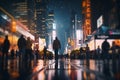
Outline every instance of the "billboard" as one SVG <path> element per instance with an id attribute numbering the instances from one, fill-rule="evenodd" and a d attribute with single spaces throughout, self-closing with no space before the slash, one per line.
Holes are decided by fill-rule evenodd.
<path id="1" fill-rule="evenodd" d="M 97 28 L 99 28 L 103 23 L 103 16 L 100 16 L 97 20 Z"/>
<path id="2" fill-rule="evenodd" d="M 95 35 L 95 39 L 120 39 L 120 35 Z"/>

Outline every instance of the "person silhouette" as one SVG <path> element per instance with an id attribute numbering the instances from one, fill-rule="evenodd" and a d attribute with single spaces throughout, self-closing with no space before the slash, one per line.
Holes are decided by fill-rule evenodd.
<path id="1" fill-rule="evenodd" d="M 110 48 L 110 45 L 108 41 L 107 40 L 106 38 L 105 40 L 102 44 L 102 54 L 104 54 L 104 58 L 107 57 L 108 57 L 108 52 Z"/>
<path id="2" fill-rule="evenodd" d="M 25 54 L 26 42 L 26 40 L 22 34 L 20 37 L 21 38 L 19 38 L 17 43 L 19 51 L 19 56 L 24 57 L 23 55 Z"/>
<path id="3" fill-rule="evenodd" d="M 33 56 L 32 51 L 32 41 L 29 36 L 28 38 L 27 36 L 26 45 L 26 51 L 25 55 L 26 59 L 28 59 L 32 60 Z"/>
<path id="4" fill-rule="evenodd" d="M 60 41 L 59 41 L 57 37 L 56 37 L 54 41 L 53 42 L 53 48 L 55 55 L 55 61 L 56 59 L 55 65 L 55 69 L 59 68 L 58 67 L 58 51 L 61 47 Z"/>
<path id="5" fill-rule="evenodd" d="M 55 60 L 58 59 L 58 50 L 61 49 L 61 45 L 60 42 L 57 37 L 56 37 L 54 41 L 53 42 L 53 48 L 55 55 Z"/>
<path id="6" fill-rule="evenodd" d="M 116 45 L 114 40 L 112 43 L 112 48 L 111 46 L 112 53 L 113 53 L 117 52 L 115 51 L 116 49 Z"/>
<path id="7" fill-rule="evenodd" d="M 10 41 L 8 39 L 8 35 L 6 35 L 4 41 L 2 45 L 2 49 L 3 57 L 3 59 L 6 54 L 6 60 L 8 57 L 8 53 L 10 46 Z"/>
<path id="8" fill-rule="evenodd" d="M 48 57 L 46 55 L 47 51 L 47 47 L 45 45 L 43 50 L 44 54 L 44 58 L 43 56 L 44 60 Z"/>
<path id="9" fill-rule="evenodd" d="M 95 56 L 97 57 L 94 57 L 100 59 L 101 57 L 101 49 L 99 45 L 97 47 Z"/>
<path id="10" fill-rule="evenodd" d="M 2 44 L 2 58 L 1 63 L 2 61 L 1 66 L 2 67 L 0 68 L 5 69 L 8 67 L 8 53 L 10 46 L 10 41 L 8 39 L 8 35 L 6 35 L 3 43 Z"/>
<path id="11" fill-rule="evenodd" d="M 87 43 L 86 46 L 86 59 L 89 59 L 90 53 L 90 49 Z"/>

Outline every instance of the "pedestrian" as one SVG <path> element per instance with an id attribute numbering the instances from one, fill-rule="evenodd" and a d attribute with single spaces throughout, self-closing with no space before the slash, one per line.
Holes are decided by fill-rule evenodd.
<path id="1" fill-rule="evenodd" d="M 112 51 L 112 58 L 115 59 L 116 57 L 116 56 L 117 50 L 116 52 L 117 48 L 117 44 L 116 46 L 115 41 L 114 42 L 113 40 L 111 49 Z"/>
<path id="2" fill-rule="evenodd" d="M 53 48 L 55 55 L 55 60 L 58 59 L 58 52 L 60 48 L 61 50 L 61 44 L 57 37 L 56 37 L 54 41 L 53 42 Z"/>
<path id="3" fill-rule="evenodd" d="M 101 56 L 101 50 L 99 44 L 96 50 L 97 56 L 99 59 Z"/>
<path id="4" fill-rule="evenodd" d="M 26 44 L 26 54 L 25 52 L 26 59 L 30 58 L 30 60 L 31 60 L 33 56 L 32 51 L 32 42 L 30 38 L 31 37 L 27 37 Z"/>
<path id="5" fill-rule="evenodd" d="M 8 53 L 10 46 L 10 41 L 8 39 L 8 35 L 6 35 L 4 41 L 2 45 L 2 49 L 3 57 L 3 59 L 6 54 L 6 60 L 8 57 Z"/>
<path id="6" fill-rule="evenodd" d="M 86 58 L 89 59 L 90 49 L 87 43 L 86 45 Z"/>
<path id="7" fill-rule="evenodd" d="M 117 46 L 116 45 L 114 40 L 112 43 L 112 48 L 111 46 L 112 53 L 116 53 Z"/>
<path id="8" fill-rule="evenodd" d="M 81 54 L 82 54 L 84 50 L 83 51 L 83 47 L 82 47 L 79 49 L 80 53 Z"/>
<path id="9" fill-rule="evenodd" d="M 44 59 L 48 58 L 47 57 L 46 55 L 47 51 L 47 47 L 45 45 L 43 50 L 44 54 Z"/>
<path id="10" fill-rule="evenodd" d="M 15 50 L 13 49 L 12 48 L 10 52 L 11 54 L 11 58 L 13 59 L 15 54 Z"/>
<path id="11" fill-rule="evenodd" d="M 39 59 L 40 57 L 39 52 L 40 54 L 39 49 L 39 45 L 37 45 L 39 44 L 35 45 L 35 49 L 34 50 L 36 59 Z"/>
<path id="12" fill-rule="evenodd" d="M 83 47 L 80 47 L 79 51 L 80 53 L 80 58 L 85 58 Z"/>
<path id="13" fill-rule="evenodd" d="M 22 57 L 24 57 L 26 44 L 26 40 L 22 34 L 18 40 L 17 45 L 18 45 L 19 53 L 18 55 Z"/>
<path id="14" fill-rule="evenodd" d="M 101 52 L 100 46 L 98 44 L 97 51 L 96 49 L 97 54 L 100 54 Z"/>
<path id="15" fill-rule="evenodd" d="M 110 48 L 110 45 L 108 41 L 107 40 L 106 38 L 102 44 L 102 55 L 103 53 L 105 59 L 105 57 L 108 58 L 108 52 Z"/>

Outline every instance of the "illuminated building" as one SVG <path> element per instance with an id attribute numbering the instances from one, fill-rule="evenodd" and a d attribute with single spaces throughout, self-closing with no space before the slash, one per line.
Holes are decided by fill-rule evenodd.
<path id="1" fill-rule="evenodd" d="M 28 22 L 28 25 L 30 33 L 34 34 L 34 35 L 38 32 L 36 28 L 36 21 L 35 23 L 36 19 L 35 6 L 35 1 L 33 0 L 27 0 L 28 11 L 27 15 L 28 13 L 28 19 L 27 17 Z"/>
<path id="2" fill-rule="evenodd" d="M 21 1 L 19 2 L 15 2 L 12 4 L 13 8 L 13 14 L 15 18 L 16 19 L 17 19 L 25 25 L 28 26 L 28 15 L 27 17 L 28 13 L 28 8 L 27 1 Z"/>
<path id="3" fill-rule="evenodd" d="M 47 11 L 47 7 L 46 3 L 47 5 L 47 0 L 35 0 L 35 6 L 36 20 L 36 27 L 39 32 L 38 33 L 40 38 L 45 38 L 47 25 L 46 24 L 46 19 Z"/>
<path id="4" fill-rule="evenodd" d="M 1 7 L 0 8 L 0 45 L 2 43 L 5 35 L 8 35 L 9 41 L 10 39 L 11 47 L 10 45 L 10 50 L 14 48 L 16 51 L 17 47 L 17 41 L 19 37 L 21 34 L 24 35 L 25 38 L 29 37 L 33 40 L 34 40 L 34 36 L 30 33 L 28 32 L 28 28 L 23 24 L 19 21 L 18 20 L 14 20 L 16 19 L 9 13 L 4 9 Z"/>
<path id="5" fill-rule="evenodd" d="M 102 1 L 95 0 L 91 0 L 91 16 L 92 20 L 91 18 L 92 22 L 92 27 L 93 25 L 92 30 L 93 31 L 97 29 L 97 22 L 96 22 L 98 18 L 102 15 L 103 17 L 103 25 L 106 26 L 111 29 L 120 29 L 119 25 L 120 27 L 120 9 L 119 11 L 120 4 L 120 0 L 100 0 Z"/>
<path id="6" fill-rule="evenodd" d="M 30 34 L 31 32 L 34 36 L 35 34 L 35 42 L 37 42 L 38 44 L 39 37 L 43 39 L 45 39 L 46 33 L 46 27 L 47 29 L 46 21 L 47 11 L 46 13 L 47 9 L 47 6 L 46 8 L 48 0 L 22 0 L 20 1 L 15 1 L 13 5 L 14 6 L 14 10 L 13 8 L 15 14 L 15 18 L 17 19 L 28 27 Z"/>
<path id="7" fill-rule="evenodd" d="M 83 33 L 84 37 L 83 35 L 84 38 L 83 38 L 85 42 L 87 36 L 91 34 L 91 4 L 90 0 L 82 0 L 82 14 L 83 18 L 82 16 L 83 22 L 82 20 L 83 25 L 82 23 L 83 29 Z"/>
<path id="8" fill-rule="evenodd" d="M 54 10 L 50 10 L 49 12 L 48 10 L 47 23 L 47 36 L 46 34 L 47 38 L 47 41 L 46 39 L 47 45 L 47 47 L 50 49 L 52 49 L 52 43 L 56 35 L 52 35 L 57 33 L 55 31 L 56 28 L 54 27 L 56 27 L 54 17 Z"/>
<path id="9" fill-rule="evenodd" d="M 92 27 L 92 31 L 94 31 L 98 34 L 109 35 L 113 36 L 112 35 L 114 36 L 119 35 L 120 25 L 120 9 L 119 11 L 120 4 L 120 0 L 100 0 L 102 1 L 95 0 L 91 0 L 91 17 L 92 23 L 91 21 Z M 116 45 L 120 45 L 120 40 L 118 36 L 118 39 L 113 38 L 115 39 L 112 40 L 111 39 L 109 40 L 108 40 L 111 45 L 112 41 L 114 41 L 116 42 Z M 101 17 L 103 18 L 102 24 L 98 29 L 97 24 L 97 20 Z M 100 39 L 96 40 L 96 44 L 97 42 L 96 46 L 96 48 L 98 44 L 99 45 L 101 46 L 101 44 L 104 40 L 105 39 L 101 40 L 98 40 Z M 91 40 L 92 41 L 88 43 L 92 45 L 93 45 L 94 41 Z M 105 32 L 105 28 L 107 29 Z"/>
<path id="10" fill-rule="evenodd" d="M 76 46 L 76 37 L 77 23 L 77 15 L 75 11 L 76 10 L 72 10 L 71 15 L 71 20 L 70 24 L 71 22 L 71 27 L 69 28 L 69 32 L 68 35 L 69 33 L 70 43 L 71 49 L 74 49 Z"/>
<path id="11" fill-rule="evenodd" d="M 49 0 L 22 0 L 20 1 L 14 1 L 13 8 L 14 8 L 13 11 L 14 9 L 13 15 L 15 12 L 15 18 L 19 20 L 25 25 L 29 28 L 30 32 L 35 35 L 36 33 L 37 35 L 38 36 L 42 38 L 45 38 L 46 28 L 46 15 L 47 7 L 46 7 Z"/>
<path id="12" fill-rule="evenodd" d="M 68 34 L 68 39 L 69 37 L 70 41 L 68 41 L 69 46 L 71 46 L 71 49 L 75 49 L 81 46 L 79 45 L 82 43 L 80 43 L 83 39 L 83 33 L 81 25 L 81 21 L 79 19 L 77 14 L 75 10 L 72 10 L 71 15 L 71 27 L 69 28 L 69 32 L 67 32 Z"/>

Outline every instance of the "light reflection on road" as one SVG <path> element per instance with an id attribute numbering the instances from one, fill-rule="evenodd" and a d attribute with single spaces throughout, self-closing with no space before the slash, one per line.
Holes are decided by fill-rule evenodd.
<path id="1" fill-rule="evenodd" d="M 68 60 L 70 59 L 66 60 L 61 59 L 61 60 L 58 61 L 58 68 L 59 69 L 55 70 L 55 63 L 49 66 L 44 70 L 39 73 L 38 74 L 38 78 L 36 79 L 31 79 L 34 80 L 53 80 L 57 79 L 58 80 L 59 77 L 60 79 L 61 80 L 80 80 L 85 79 L 83 80 L 90 79 L 95 79 L 96 77 L 96 75 L 92 73 L 88 72 L 87 73 L 84 69 L 83 71 L 83 68 L 87 68 L 92 70 L 96 70 L 95 64 L 95 60 L 91 60 L 88 62 L 90 63 L 89 67 L 85 65 L 88 64 L 88 63 L 86 63 L 86 60 L 80 60 L 82 61 L 78 60 Z"/>
<path id="2" fill-rule="evenodd" d="M 3 65 L 0 65 L 0 75 L 2 78 L 0 76 L 0 80 L 1 79 L 11 80 L 9 79 L 19 80 L 23 79 L 24 80 L 28 79 L 33 80 L 97 80 L 109 80 L 109 78 L 113 79 L 114 80 L 119 80 L 120 78 L 120 61 L 118 60 L 95 60 L 89 59 L 91 60 L 85 60 L 87 59 L 82 60 L 76 59 L 78 60 L 63 59 L 59 59 L 58 62 L 58 66 L 56 70 L 55 68 L 56 62 L 53 58 L 53 60 L 41 60 L 43 59 L 29 61 L 24 62 L 19 60 L 20 59 L 10 59 L 8 60 L 3 62 Z M 1 66 L 3 66 L 3 70 L 2 68 Z"/>

